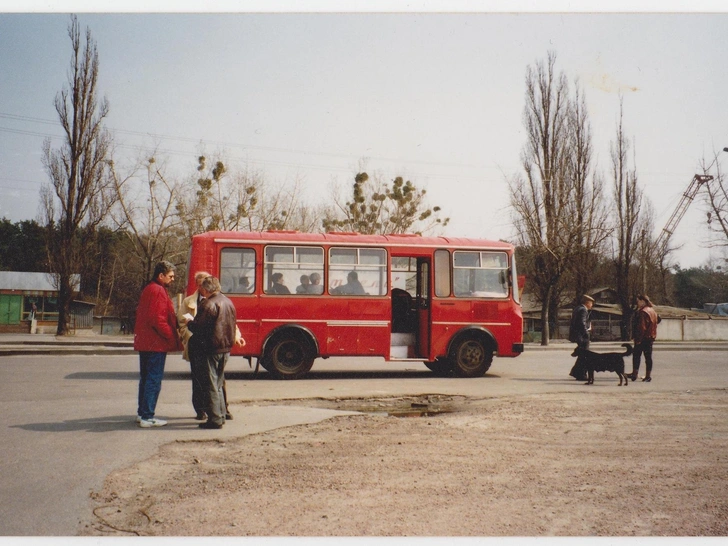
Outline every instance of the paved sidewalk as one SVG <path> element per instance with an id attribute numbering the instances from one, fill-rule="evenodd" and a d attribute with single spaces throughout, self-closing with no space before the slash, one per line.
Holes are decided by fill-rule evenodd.
<path id="1" fill-rule="evenodd" d="M 81 354 L 128 354 L 133 352 L 133 335 L 117 336 L 90 334 L 72 336 L 57 336 L 50 334 L 0 334 L 0 356 L 24 355 Z"/>
<path id="2" fill-rule="evenodd" d="M 50 355 L 54 354 L 79 355 L 85 355 L 104 354 L 108 355 L 133 353 L 133 335 L 107 335 L 91 334 L 64 336 L 56 336 L 52 334 L 0 334 L 0 356 L 23 355 Z M 728 341 L 662 341 L 658 340 L 655 344 L 655 349 L 660 351 L 671 350 L 728 350 Z M 536 343 L 525 343 L 525 352 L 559 350 L 563 351 L 573 349 L 574 344 L 565 340 L 552 340 L 548 346 L 542 346 Z M 598 352 L 621 351 L 621 341 L 612 342 L 592 342 L 591 349 Z"/>

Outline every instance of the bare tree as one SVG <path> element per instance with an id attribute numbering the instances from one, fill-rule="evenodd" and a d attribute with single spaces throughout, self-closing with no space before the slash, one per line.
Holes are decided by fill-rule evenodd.
<path id="1" fill-rule="evenodd" d="M 711 235 L 709 245 L 714 248 L 722 248 L 728 253 L 728 183 L 721 168 L 718 154 L 721 152 L 714 152 L 714 158 L 709 166 L 705 160 L 702 161 L 702 168 L 705 175 L 711 174 L 714 178 L 704 185 L 706 192 L 705 200 L 707 211 L 707 225 Z"/>
<path id="2" fill-rule="evenodd" d="M 623 104 L 620 98 L 620 111 L 615 141 L 610 144 L 610 151 L 614 189 L 615 217 L 616 253 L 614 260 L 617 297 L 622 310 L 621 334 L 623 340 L 629 339 L 629 326 L 632 312 L 630 304 L 632 294 L 630 294 L 631 282 L 635 280 L 632 271 L 632 266 L 638 250 L 638 244 L 641 234 L 640 227 L 640 212 L 642 205 L 643 193 L 638 184 L 636 169 L 629 167 L 628 155 L 630 150 L 630 142 L 624 134 L 623 121 Z"/>
<path id="3" fill-rule="evenodd" d="M 201 154 L 198 159 L 196 186 L 194 193 L 188 192 L 179 196 L 177 207 L 178 214 L 187 227 L 189 236 L 207 231 L 222 230 L 228 231 L 249 228 L 250 221 L 259 200 L 257 192 L 260 181 L 256 174 L 245 171 L 232 177 L 229 175 L 228 168 L 221 157 L 209 162 L 205 155 Z"/>
<path id="4" fill-rule="evenodd" d="M 97 103 L 97 86 L 99 65 L 97 47 L 89 29 L 85 30 L 85 43 L 82 42 L 77 18 L 72 15 L 68 30 L 73 52 L 68 77 L 68 85 L 55 97 L 55 106 L 64 134 L 64 141 L 58 149 L 52 149 L 50 138 L 44 142 L 43 164 L 51 181 L 41 189 L 41 211 L 50 235 L 48 243 L 49 259 L 52 272 L 57 274 L 59 295 L 59 313 L 57 335 L 65 335 L 69 332 L 70 306 L 73 296 L 72 275 L 79 273 L 84 254 L 84 244 L 80 232 L 80 228 L 93 229 L 103 221 L 113 201 L 113 190 L 108 171 L 107 159 L 109 154 L 111 139 L 102 122 L 110 110 L 106 98 Z"/>
<path id="5" fill-rule="evenodd" d="M 569 267 L 573 277 L 573 284 L 575 299 L 588 292 L 593 285 L 599 259 L 604 249 L 604 244 L 611 234 L 603 192 L 603 180 L 599 174 L 592 172 L 592 132 L 584 96 L 577 80 L 575 84 L 575 92 L 568 116 L 568 137 L 566 161 L 569 176 L 573 182 L 574 192 L 572 217 L 577 228 L 574 242 L 576 246 Z"/>
<path id="6" fill-rule="evenodd" d="M 517 175 L 509 181 L 515 226 L 520 244 L 528 248 L 531 259 L 532 280 L 536 295 L 541 304 L 542 345 L 549 345 L 551 319 L 557 298 L 557 287 L 568 266 L 576 246 L 576 232 L 573 211 L 574 183 L 569 173 L 567 156 L 568 146 L 570 100 L 568 83 L 565 74 L 555 72 L 556 54 L 549 51 L 546 62 L 541 61 L 526 69 L 526 101 L 523 117 L 528 139 L 520 156 L 525 176 Z"/>
<path id="7" fill-rule="evenodd" d="M 426 190 L 417 188 L 411 181 L 405 181 L 401 176 L 394 179 L 391 186 L 378 174 L 371 179 L 366 172 L 360 172 L 355 177 L 351 198 L 345 202 L 338 196 L 334 196 L 334 207 L 328 209 L 323 220 L 323 226 L 326 231 L 349 231 L 367 234 L 384 234 L 425 233 L 444 227 L 449 223 L 449 218 L 440 218 L 441 209 L 437 206 L 429 207 L 426 201 Z"/>
<path id="8" fill-rule="evenodd" d="M 128 277 L 135 279 L 137 286 L 142 286 L 151 278 L 155 264 L 163 259 L 179 264 L 186 258 L 186 246 L 180 242 L 180 230 L 176 207 L 178 192 L 178 183 L 166 175 L 166 170 L 152 154 L 143 164 L 133 167 L 123 176 L 112 162 L 112 178 L 117 199 L 117 205 L 111 216 L 114 220 L 118 229 L 125 234 L 129 242 L 127 249 L 132 254 L 128 257 L 132 263 L 126 263 L 122 266 Z M 144 173 L 141 179 L 140 172 Z"/>

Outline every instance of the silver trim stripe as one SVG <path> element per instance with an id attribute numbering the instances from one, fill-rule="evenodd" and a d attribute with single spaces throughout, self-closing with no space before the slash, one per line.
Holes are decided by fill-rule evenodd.
<path id="1" fill-rule="evenodd" d="M 448 326 L 452 325 L 453 326 L 466 326 L 470 325 L 487 326 L 511 326 L 511 323 L 487 322 L 433 322 L 432 325 L 444 326 L 442 325 Z"/>
<path id="2" fill-rule="evenodd" d="M 350 327 L 354 326 L 367 327 L 389 327 L 390 323 L 389 321 L 373 321 L 351 320 L 341 320 L 337 321 L 319 320 L 304 318 L 306 319 L 261 319 L 261 323 L 286 323 L 284 324 L 294 323 L 298 324 L 323 323 L 329 326 L 342 327 Z"/>

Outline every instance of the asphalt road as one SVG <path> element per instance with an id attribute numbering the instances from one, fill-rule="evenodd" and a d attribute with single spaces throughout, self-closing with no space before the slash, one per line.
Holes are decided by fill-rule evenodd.
<path id="1" fill-rule="evenodd" d="M 591 390 L 595 396 L 618 389 L 616 374 L 598 373 L 594 386 L 586 386 L 567 377 L 573 360 L 569 355 L 571 345 L 540 350 L 533 349 L 514 359 L 496 359 L 486 377 L 474 379 L 438 379 L 420 363 L 389 364 L 379 359 L 318 359 L 307 379 L 296 381 L 272 381 L 263 370 L 255 380 L 246 360 L 234 357 L 228 369 L 228 392 L 235 418 L 219 431 L 201 431 L 192 417 L 189 365 L 178 355 L 170 355 L 156 415 L 169 421 L 169 425 L 159 429 L 139 429 L 135 423 L 139 359 L 133 354 L 0 356 L 0 406 L 5 420 L 0 447 L 0 536 L 67 536 L 76 534 L 80 518 L 90 510 L 89 492 L 99 489 L 107 473 L 152 456 L 160 445 L 180 440 L 227 438 L 325 419 L 341 412 L 297 406 L 258 405 L 254 402 L 312 398 L 359 398 L 430 394 L 443 394 L 485 397 Z M 702 345 L 656 348 L 652 383 L 630 383 L 627 391 L 636 395 L 647 390 L 680 391 L 728 387 L 728 354 L 724 348 Z"/>

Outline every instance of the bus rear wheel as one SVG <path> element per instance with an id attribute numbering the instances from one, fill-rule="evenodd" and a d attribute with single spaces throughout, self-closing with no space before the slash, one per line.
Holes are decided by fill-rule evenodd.
<path id="1" fill-rule="evenodd" d="M 270 343 L 262 362 L 262 366 L 279 379 L 298 379 L 304 376 L 312 367 L 314 360 L 314 356 L 309 343 L 302 334 L 292 333 L 278 334 Z"/>
<path id="2" fill-rule="evenodd" d="M 484 375 L 490 367 L 493 359 L 493 350 L 491 346 L 483 341 L 481 337 L 474 336 L 463 339 L 457 342 L 452 349 L 450 360 L 454 373 L 461 377 L 478 377 Z"/>

